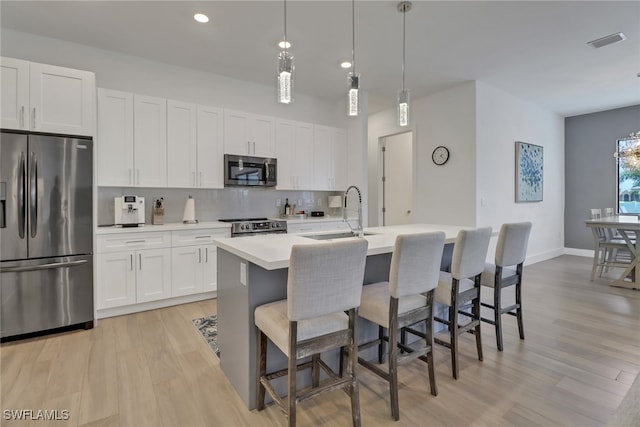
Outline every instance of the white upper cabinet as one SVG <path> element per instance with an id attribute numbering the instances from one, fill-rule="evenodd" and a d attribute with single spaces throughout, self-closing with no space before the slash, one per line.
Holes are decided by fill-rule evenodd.
<path id="1" fill-rule="evenodd" d="M 169 187 L 197 187 L 197 108 L 195 104 L 167 100 L 167 151 L 168 159 L 167 174 Z"/>
<path id="2" fill-rule="evenodd" d="M 133 175 L 134 170 L 133 99 L 133 94 L 125 92 L 103 89 L 98 89 L 98 121 L 97 144 L 98 184 L 104 186 L 134 186 Z"/>
<path id="3" fill-rule="evenodd" d="M 203 188 L 224 188 L 223 165 L 223 110 L 219 108 L 198 105 L 197 110 L 197 173 L 198 187 Z"/>
<path id="4" fill-rule="evenodd" d="M 4 57 L 0 59 L 1 63 L 1 111 L 2 128 L 25 130 L 29 129 L 30 122 L 29 118 L 30 114 L 29 103 L 29 62 L 27 61 Z"/>
<path id="5" fill-rule="evenodd" d="M 289 190 L 296 189 L 309 190 L 313 188 L 313 160 L 314 128 L 313 124 L 278 119 L 276 122 L 276 157 L 278 161 L 278 180 L 277 189 Z"/>
<path id="6" fill-rule="evenodd" d="M 135 173 L 135 185 L 143 187 L 167 187 L 167 138 L 166 127 L 167 109 L 166 99 L 138 95 L 134 95 L 134 160 L 136 168 Z"/>
<path id="7" fill-rule="evenodd" d="M 167 104 L 168 154 L 168 187 L 205 188 L 223 188 L 222 131 L 222 109 L 179 102 L 169 100 Z"/>
<path id="8" fill-rule="evenodd" d="M 275 121 L 273 117 L 252 114 L 229 110 L 224 110 L 224 153 L 239 155 L 245 155 L 263 157 L 274 157 L 275 149 Z"/>
<path id="9" fill-rule="evenodd" d="M 94 102 L 95 78 L 92 72 L 78 70 L 50 65 L 35 63 L 8 58 L 2 58 L 2 127 L 9 129 L 30 130 L 40 132 L 94 136 Z"/>
<path id="10" fill-rule="evenodd" d="M 325 126 L 316 125 L 314 133 L 315 137 L 314 144 L 314 164 L 315 190 L 342 190 L 346 189 L 347 183 L 347 162 L 348 144 L 346 130 Z"/>

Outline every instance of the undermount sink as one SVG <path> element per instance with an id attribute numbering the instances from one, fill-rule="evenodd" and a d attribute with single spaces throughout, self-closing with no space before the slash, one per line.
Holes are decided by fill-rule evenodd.
<path id="1" fill-rule="evenodd" d="M 354 233 L 350 232 L 340 232 L 338 233 L 323 234 L 305 235 L 301 236 L 304 237 L 316 240 L 328 240 L 337 239 L 357 237 Z M 374 235 L 378 233 L 364 232 L 364 236 Z"/>

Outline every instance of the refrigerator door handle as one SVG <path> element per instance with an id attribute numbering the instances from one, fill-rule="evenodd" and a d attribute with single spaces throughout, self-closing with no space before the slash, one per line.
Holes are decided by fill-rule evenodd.
<path id="1" fill-rule="evenodd" d="M 26 211 L 25 204 L 25 192 L 26 170 L 26 162 L 24 152 L 22 152 L 20 158 L 20 167 L 18 181 L 18 232 L 21 239 L 25 238 Z"/>
<path id="2" fill-rule="evenodd" d="M 38 200 L 37 175 L 38 171 L 37 160 L 36 156 L 34 152 L 31 153 L 30 178 L 30 234 L 32 238 L 35 238 L 37 233 L 38 217 L 37 219 Z"/>
<path id="3" fill-rule="evenodd" d="M 33 266 L 19 267 L 10 267 L 0 268 L 0 273 L 21 272 L 40 270 L 53 269 L 63 268 L 68 267 L 76 267 L 87 263 L 87 260 L 76 260 L 78 261 L 62 262 L 58 262 L 52 263 Z"/>

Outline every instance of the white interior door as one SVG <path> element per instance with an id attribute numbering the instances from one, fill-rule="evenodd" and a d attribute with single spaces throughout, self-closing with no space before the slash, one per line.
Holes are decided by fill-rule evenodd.
<path id="1" fill-rule="evenodd" d="M 412 131 L 400 134 L 386 137 L 382 139 L 381 144 L 383 163 L 383 176 L 382 180 L 383 190 L 383 225 L 389 226 L 413 223 L 413 152 Z"/>

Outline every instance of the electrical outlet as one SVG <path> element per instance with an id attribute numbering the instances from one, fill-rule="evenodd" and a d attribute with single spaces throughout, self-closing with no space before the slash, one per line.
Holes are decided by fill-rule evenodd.
<path id="1" fill-rule="evenodd" d="M 281 204 L 281 200 L 282 199 L 278 198 L 276 200 L 276 207 L 280 207 L 282 203 Z"/>
<path id="2" fill-rule="evenodd" d="M 247 286 L 247 266 L 245 263 L 241 262 L 240 265 L 240 283 L 245 286 Z"/>

